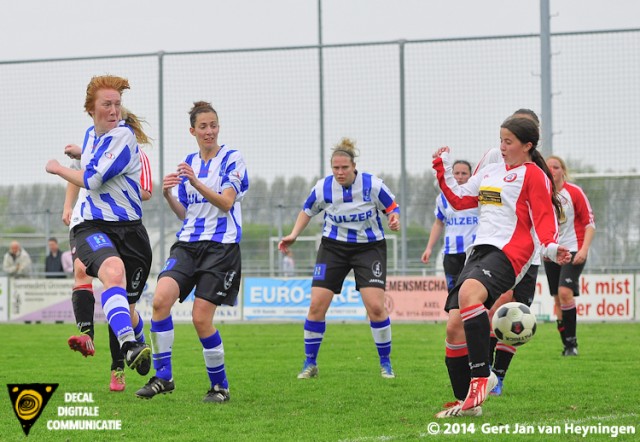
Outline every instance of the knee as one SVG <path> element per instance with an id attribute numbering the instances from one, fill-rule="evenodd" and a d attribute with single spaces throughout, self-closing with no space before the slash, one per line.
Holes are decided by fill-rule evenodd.
<path id="1" fill-rule="evenodd" d="M 120 258 L 112 257 L 106 260 L 102 265 L 99 271 L 102 281 L 105 286 L 124 286 L 126 283 L 126 276 L 124 264 Z"/>
<path id="2" fill-rule="evenodd" d="M 385 308 L 384 309 L 384 305 L 376 305 L 370 307 L 368 313 L 370 320 L 375 321 L 381 321 L 386 319 L 388 315 Z"/>
<path id="3" fill-rule="evenodd" d="M 308 314 L 309 317 L 315 320 L 324 320 L 324 318 L 326 314 L 327 309 L 323 308 L 325 306 L 318 303 L 311 302 L 309 309 Z"/>
<path id="4" fill-rule="evenodd" d="M 452 343 L 460 343 L 465 342 L 466 338 L 465 339 L 464 329 L 461 323 L 448 323 L 446 329 L 446 338 L 447 342 Z"/>
<path id="5" fill-rule="evenodd" d="M 565 305 L 570 304 L 573 302 L 573 291 L 571 288 L 565 287 L 560 287 L 558 291 L 558 301 L 561 305 Z"/>
<path id="6" fill-rule="evenodd" d="M 77 259 L 76 260 L 73 267 L 75 280 L 79 282 L 84 282 L 91 279 L 92 278 L 88 276 L 86 272 L 86 268 L 82 262 Z"/>
<path id="7" fill-rule="evenodd" d="M 161 296 L 154 295 L 152 305 L 152 313 L 154 318 L 163 318 L 169 316 L 172 305 L 168 303 L 165 297 Z"/>
<path id="8" fill-rule="evenodd" d="M 210 318 L 205 315 L 194 314 L 192 317 L 192 322 L 197 332 L 203 331 L 212 326 L 212 318 Z"/>

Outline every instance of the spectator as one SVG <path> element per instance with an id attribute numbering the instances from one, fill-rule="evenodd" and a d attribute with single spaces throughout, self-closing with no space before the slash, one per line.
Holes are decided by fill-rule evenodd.
<path id="1" fill-rule="evenodd" d="M 3 264 L 3 269 L 9 276 L 16 277 L 27 277 L 30 275 L 32 263 L 30 256 L 21 246 L 18 241 L 12 241 L 10 245 L 9 251 L 5 254 Z"/>
<path id="2" fill-rule="evenodd" d="M 71 250 L 67 250 L 61 254 L 61 259 L 63 270 L 66 274 L 73 274 L 73 256 Z"/>
<path id="3" fill-rule="evenodd" d="M 49 253 L 46 258 L 45 263 L 45 278 L 65 278 L 64 271 L 62 263 L 62 254 L 59 249 L 59 245 L 57 240 L 54 236 L 48 239 L 48 245 Z"/>
<path id="4" fill-rule="evenodd" d="M 282 271 L 284 277 L 295 277 L 295 263 L 292 250 L 288 250 L 284 255 L 282 259 Z"/>

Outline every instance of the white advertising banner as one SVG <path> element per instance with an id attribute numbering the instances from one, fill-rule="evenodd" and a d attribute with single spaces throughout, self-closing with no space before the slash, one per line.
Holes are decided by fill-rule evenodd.
<path id="1" fill-rule="evenodd" d="M 635 279 L 633 274 L 583 274 L 580 278 L 580 296 L 574 298 L 576 303 L 578 320 L 601 321 L 609 322 L 616 321 L 626 321 L 635 319 Z M 550 296 L 546 275 L 540 273 L 537 280 L 536 294 L 531 308 L 538 318 L 544 320 L 555 320 L 553 297 Z"/>
<path id="2" fill-rule="evenodd" d="M 11 288 L 9 306 L 9 319 L 13 322 L 75 322 L 71 302 L 71 296 L 73 285 L 73 279 L 12 279 L 10 281 Z"/>
<path id="3" fill-rule="evenodd" d="M 11 297 L 9 303 L 9 319 L 13 322 L 60 322 L 75 323 L 71 300 L 73 285 L 73 279 L 11 279 Z M 156 285 L 156 278 L 149 278 L 136 308 L 148 324 L 152 315 L 152 303 L 153 295 Z M 191 315 L 194 297 L 192 292 L 182 303 L 176 302 L 172 309 L 172 315 L 174 322 L 191 322 Z M 218 306 L 215 317 L 215 321 L 233 321 L 241 320 L 241 294 L 239 294 L 236 306 Z M 101 306 L 101 300 L 102 286 L 99 280 L 95 279 L 93 284 L 95 303 L 94 316 L 96 322 L 107 322 Z M 0 294 L 0 302 L 2 302 L 2 294 Z"/>

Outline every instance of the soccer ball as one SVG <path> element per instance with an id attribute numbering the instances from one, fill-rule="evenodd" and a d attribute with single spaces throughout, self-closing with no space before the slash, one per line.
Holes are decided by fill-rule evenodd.
<path id="1" fill-rule="evenodd" d="M 526 343 L 532 338 L 536 331 L 536 318 L 527 305 L 517 302 L 509 302 L 499 307 L 494 314 L 492 320 L 492 327 L 496 337 L 503 343 L 512 346 L 519 346 Z"/>

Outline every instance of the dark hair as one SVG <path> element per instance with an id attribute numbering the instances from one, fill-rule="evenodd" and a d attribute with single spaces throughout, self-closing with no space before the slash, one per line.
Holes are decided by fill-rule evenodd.
<path id="1" fill-rule="evenodd" d="M 538 150 L 536 149 L 538 144 L 540 135 L 538 126 L 535 122 L 528 118 L 520 117 L 513 117 L 504 121 L 501 127 L 512 132 L 517 139 L 524 144 L 531 143 L 532 146 L 529 152 L 532 161 L 543 170 L 551 182 L 552 190 L 552 202 L 558 216 L 560 215 L 562 209 L 552 175 L 544 159 Z"/>
<path id="2" fill-rule="evenodd" d="M 189 112 L 190 119 L 190 123 L 191 127 L 195 127 L 196 120 L 198 114 L 203 113 L 207 113 L 211 112 L 218 116 L 217 112 L 215 110 L 210 103 L 203 101 L 196 101 L 193 106 Z"/>
<path id="3" fill-rule="evenodd" d="M 471 163 L 465 160 L 457 160 L 453 163 L 452 167 L 456 167 L 454 166 L 458 164 L 463 164 L 467 166 L 469 169 L 470 174 L 473 174 L 472 169 Z"/>
<path id="4" fill-rule="evenodd" d="M 51 237 L 47 240 L 50 241 L 52 241 L 56 243 L 58 243 L 58 241 L 55 237 Z"/>
<path id="5" fill-rule="evenodd" d="M 540 121 L 537 115 L 533 110 L 525 108 L 522 108 L 515 111 L 512 115 L 513 118 L 515 115 L 526 115 L 528 116 L 535 121 L 538 125 L 539 126 L 540 125 Z"/>

